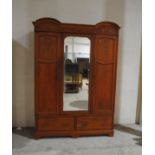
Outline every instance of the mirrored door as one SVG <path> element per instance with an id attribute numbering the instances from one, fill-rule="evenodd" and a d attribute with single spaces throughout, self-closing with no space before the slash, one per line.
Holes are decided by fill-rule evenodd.
<path id="1" fill-rule="evenodd" d="M 89 83 L 90 63 L 90 39 L 83 37 L 69 36 L 71 37 L 66 37 L 64 41 L 64 84 L 63 103 L 63 111 L 87 111 L 88 109 L 89 89 Z"/>

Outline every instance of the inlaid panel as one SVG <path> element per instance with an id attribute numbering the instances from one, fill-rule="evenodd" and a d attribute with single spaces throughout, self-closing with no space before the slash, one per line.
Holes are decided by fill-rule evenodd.
<path id="1" fill-rule="evenodd" d="M 57 56 L 57 48 L 56 48 L 58 44 L 58 40 L 57 36 L 51 35 L 40 35 L 39 38 L 39 52 L 38 54 L 40 59 L 51 60 L 55 60 Z"/>
<path id="2" fill-rule="evenodd" d="M 101 61 L 103 63 L 110 63 L 114 62 L 114 40 L 110 38 L 100 37 L 98 38 L 97 39 L 97 46 L 96 55 L 96 59 L 97 61 Z"/>

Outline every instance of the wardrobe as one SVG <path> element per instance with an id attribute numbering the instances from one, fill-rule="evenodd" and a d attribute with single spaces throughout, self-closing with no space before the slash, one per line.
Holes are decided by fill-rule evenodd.
<path id="1" fill-rule="evenodd" d="M 35 138 L 37 139 L 42 137 L 59 136 L 68 136 L 77 137 L 87 135 L 104 135 L 113 136 L 114 111 L 115 101 L 116 78 L 117 64 L 118 35 L 120 26 L 112 22 L 101 22 L 94 25 L 63 23 L 53 18 L 41 18 L 33 22 L 35 38 Z M 90 43 L 89 78 L 89 82 L 87 85 L 89 89 L 88 92 L 87 109 L 83 110 L 64 110 L 64 95 L 70 95 L 68 94 L 64 94 L 64 62 L 65 56 L 64 52 L 65 48 L 64 42 L 67 37 L 83 37 L 89 39 Z M 72 89 L 79 85 L 69 81 L 67 87 L 72 88 Z M 72 98 L 78 92 L 70 94 Z M 82 45 L 84 46 L 87 45 L 86 43 Z M 80 88 L 77 89 L 81 92 Z"/>

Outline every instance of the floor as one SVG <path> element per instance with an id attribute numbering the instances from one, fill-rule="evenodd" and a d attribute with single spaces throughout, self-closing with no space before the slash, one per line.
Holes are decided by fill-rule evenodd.
<path id="1" fill-rule="evenodd" d="M 100 136 L 83 137 L 77 138 L 65 137 L 57 138 L 59 137 L 43 138 L 38 140 L 34 140 L 33 137 L 33 128 L 25 128 L 21 130 L 19 130 L 13 129 L 13 155 L 141 155 L 142 153 L 141 134 L 141 126 L 133 124 L 129 124 L 131 125 L 119 125 L 115 126 L 114 137 Z"/>
<path id="2" fill-rule="evenodd" d="M 87 79 L 83 79 L 83 83 L 82 88 L 79 88 L 79 92 L 77 93 L 64 93 L 64 108 L 63 106 L 64 111 L 77 111 L 88 110 L 88 84 L 87 86 L 88 81 Z"/>

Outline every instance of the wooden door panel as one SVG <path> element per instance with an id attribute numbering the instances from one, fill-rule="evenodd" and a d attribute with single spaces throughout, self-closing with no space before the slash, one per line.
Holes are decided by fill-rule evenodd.
<path id="1" fill-rule="evenodd" d="M 112 79 L 113 73 L 113 65 L 111 64 L 107 65 L 99 64 L 101 63 L 96 63 L 96 65 L 95 70 L 96 68 L 95 77 L 95 87 L 94 96 L 95 94 L 93 110 L 96 113 L 100 112 L 104 112 L 104 110 L 108 109 L 112 109 L 112 89 L 113 77 Z"/>
<path id="2" fill-rule="evenodd" d="M 38 55 L 39 59 L 50 60 L 55 60 L 57 57 L 57 53 L 58 37 L 56 35 L 52 35 L 48 34 L 49 35 L 39 35 L 39 41 L 38 39 L 39 45 Z"/>
<path id="3" fill-rule="evenodd" d="M 112 63 L 114 60 L 114 39 L 110 38 L 100 37 L 98 38 L 97 39 L 97 43 L 96 41 L 97 46 L 95 47 L 97 47 L 96 54 L 96 60 L 101 62 L 104 63 Z"/>
<path id="4" fill-rule="evenodd" d="M 56 74 L 56 63 L 39 63 L 38 66 L 38 81 L 37 85 L 38 89 L 38 104 L 39 112 L 50 113 L 56 113 L 57 111 L 57 91 Z"/>

